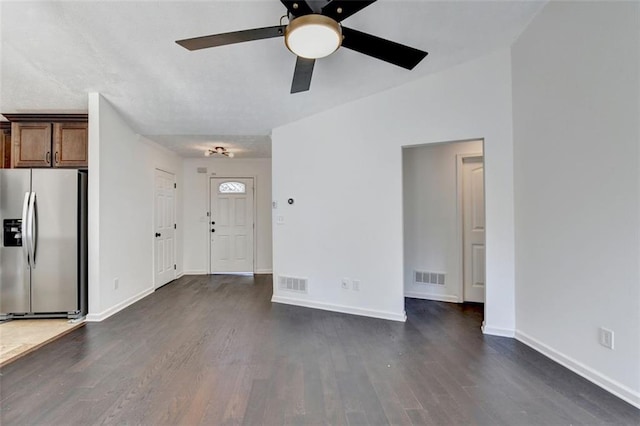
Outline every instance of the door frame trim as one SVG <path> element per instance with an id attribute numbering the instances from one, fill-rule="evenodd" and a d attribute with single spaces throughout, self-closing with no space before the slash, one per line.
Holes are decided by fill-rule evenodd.
<path id="1" fill-rule="evenodd" d="M 224 175 L 226 176 L 209 175 L 208 177 L 209 197 L 207 209 L 207 240 L 208 244 L 207 275 L 213 275 L 211 260 L 212 248 L 210 233 L 211 205 L 212 179 L 251 179 L 253 183 L 253 249 L 252 274 L 256 274 L 257 256 L 257 228 L 256 224 L 258 215 L 257 214 L 257 175 L 249 176 L 245 175 L 237 176 Z M 223 270 L 215 273 L 224 274 Z"/>
<path id="2" fill-rule="evenodd" d="M 482 158 L 483 162 L 483 180 L 485 179 L 486 171 L 484 164 L 484 153 L 466 153 L 466 154 L 456 154 L 456 221 L 457 225 L 456 229 L 457 247 L 457 262 L 460 272 L 460 278 L 458 285 L 458 303 L 464 303 L 464 241 L 464 227 L 463 204 L 463 168 L 464 160 L 468 158 Z M 484 206 L 486 218 L 486 197 Z M 485 277 L 485 296 L 487 283 Z M 485 224 L 485 236 L 486 234 L 486 222 Z M 485 259 L 485 270 L 486 268 L 486 257 Z M 485 303 L 486 305 L 486 296 Z"/>
<path id="3" fill-rule="evenodd" d="M 174 185 L 173 192 L 173 205 L 174 223 L 177 227 L 177 188 L 176 186 L 177 182 L 176 173 L 158 167 L 154 167 L 153 201 L 153 219 L 151 229 L 153 253 L 153 259 L 152 263 L 153 273 L 153 289 L 155 290 L 169 283 L 177 278 L 177 229 L 174 227 L 174 242 L 173 246 L 174 256 L 174 260 L 176 267 L 173 273 L 173 280 L 159 286 L 156 281 L 156 247 L 154 234 L 155 232 L 156 219 L 155 190 L 156 190 L 155 181 L 156 172 L 159 171 L 173 175 L 173 181 Z"/>

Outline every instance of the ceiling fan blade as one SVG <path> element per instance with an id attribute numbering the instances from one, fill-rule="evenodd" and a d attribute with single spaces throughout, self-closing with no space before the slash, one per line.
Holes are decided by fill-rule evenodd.
<path id="1" fill-rule="evenodd" d="M 305 0 L 281 0 L 281 2 L 287 9 L 289 13 L 295 17 L 301 16 L 314 13 L 310 7 Z"/>
<path id="2" fill-rule="evenodd" d="M 322 14 L 331 18 L 339 22 L 356 13 L 375 2 L 377 0 L 333 0 L 322 8 Z"/>
<path id="3" fill-rule="evenodd" d="M 291 89 L 292 94 L 309 90 L 314 66 L 315 62 L 315 59 L 309 59 L 301 57 L 297 57 Z"/>
<path id="4" fill-rule="evenodd" d="M 364 54 L 390 63 L 410 70 L 414 68 L 428 53 L 424 51 L 377 37 L 372 35 L 348 28 L 342 26 L 342 31 L 344 38 L 342 42 L 342 46 Z"/>
<path id="5" fill-rule="evenodd" d="M 226 45 L 250 41 L 265 39 L 282 36 L 284 35 L 285 25 L 259 28 L 225 33 L 205 36 L 181 40 L 176 41 L 177 44 L 191 51 L 201 49 Z"/>

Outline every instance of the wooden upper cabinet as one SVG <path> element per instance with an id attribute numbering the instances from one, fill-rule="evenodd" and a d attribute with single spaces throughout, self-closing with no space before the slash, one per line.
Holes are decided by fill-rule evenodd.
<path id="1" fill-rule="evenodd" d="M 13 167 L 51 167 L 51 147 L 52 123 L 30 123 L 12 122 L 11 135 L 13 148 L 12 157 Z"/>
<path id="2" fill-rule="evenodd" d="M 11 137 L 10 124 L 8 128 L 0 128 L 0 168 L 11 168 Z"/>
<path id="3" fill-rule="evenodd" d="M 77 123 L 53 123 L 53 167 L 87 167 L 88 163 L 88 129 L 86 121 Z"/>
<path id="4" fill-rule="evenodd" d="M 2 113 L 9 122 L 1 121 L 0 128 L 0 160 L 10 159 L 10 167 L 21 168 L 40 168 L 45 167 L 68 168 L 88 168 L 88 114 L 81 113 Z M 10 155 L 3 151 L 3 141 L 10 136 Z"/>

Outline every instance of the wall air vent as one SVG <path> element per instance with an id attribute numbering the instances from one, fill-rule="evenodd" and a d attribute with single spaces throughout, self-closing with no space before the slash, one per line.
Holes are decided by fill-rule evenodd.
<path id="1" fill-rule="evenodd" d="M 445 275 L 447 274 L 436 272 L 430 272 L 414 270 L 414 282 L 418 284 L 426 284 L 445 285 Z"/>
<path id="2" fill-rule="evenodd" d="M 278 288 L 282 290 L 295 292 L 300 293 L 308 293 L 308 280 L 305 278 L 300 278 L 284 276 L 278 276 Z"/>
<path id="3" fill-rule="evenodd" d="M 204 174 L 206 174 L 208 171 L 206 167 L 197 167 L 197 173 Z"/>

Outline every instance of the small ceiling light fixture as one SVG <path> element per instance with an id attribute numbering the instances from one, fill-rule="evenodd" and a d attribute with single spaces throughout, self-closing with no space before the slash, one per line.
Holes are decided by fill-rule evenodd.
<path id="1" fill-rule="evenodd" d="M 210 156 L 219 155 L 225 156 L 231 158 L 235 157 L 233 152 L 229 152 L 225 147 L 218 146 L 213 149 L 208 149 L 205 153 L 204 155 L 208 157 Z"/>
<path id="2" fill-rule="evenodd" d="M 308 14 L 293 19 L 287 26 L 285 30 L 285 44 L 290 51 L 298 56 L 309 59 L 315 59 L 325 57 L 336 51 L 341 44 L 343 38 L 340 24 L 333 19 L 323 15 L 317 14 Z"/>

